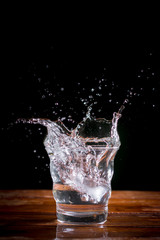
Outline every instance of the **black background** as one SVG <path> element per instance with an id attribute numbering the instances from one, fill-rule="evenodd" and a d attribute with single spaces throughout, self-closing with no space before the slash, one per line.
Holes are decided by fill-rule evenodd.
<path id="1" fill-rule="evenodd" d="M 38 125 L 15 124 L 16 119 L 20 118 L 41 117 L 55 120 L 59 117 L 71 115 L 75 122 L 65 122 L 69 128 L 74 127 L 85 115 L 86 109 L 80 101 L 83 92 L 79 89 L 86 88 L 84 97 L 88 96 L 90 89 L 98 87 L 98 80 L 105 76 L 109 87 L 102 91 L 103 95 L 94 111 L 97 117 L 111 118 L 113 112 L 117 111 L 126 97 L 127 90 L 133 88 L 133 93 L 140 94 L 130 98 L 130 105 L 126 106 L 122 117 L 119 121 L 118 129 L 121 142 L 121 147 L 115 159 L 115 172 L 112 183 L 112 189 L 141 190 L 160 190 L 159 177 L 159 164 L 160 106 L 160 53 L 158 27 L 159 20 L 155 9 L 136 8 L 132 13 L 129 6 L 127 11 L 121 12 L 113 7 L 111 16 L 109 8 L 91 9 L 86 7 L 72 6 L 74 10 L 54 6 L 41 10 L 32 7 L 20 6 L 18 11 L 9 6 L 5 8 L 6 11 L 2 23 L 2 32 L 1 55 L 2 59 L 1 86 L 1 154 L 0 181 L 0 188 L 4 189 L 35 188 L 41 188 L 52 189 L 52 183 L 49 170 L 49 159 L 42 144 L 46 133 L 46 129 Z M 117 87 L 112 97 L 112 102 L 108 101 L 110 89 L 114 82 Z M 55 105 L 57 101 L 61 107 L 57 109 Z M 103 106 L 102 111 L 98 112 L 99 106 Z M 57 116 L 52 112 L 56 110 Z"/>

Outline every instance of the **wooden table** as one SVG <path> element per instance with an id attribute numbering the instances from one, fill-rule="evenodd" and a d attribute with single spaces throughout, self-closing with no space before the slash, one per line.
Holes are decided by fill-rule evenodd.
<path id="1" fill-rule="evenodd" d="M 67 225 L 57 222 L 56 217 L 56 209 L 51 190 L 0 190 L 0 240 L 14 239 L 18 240 L 21 239 L 25 240 L 36 239 L 43 239 L 47 240 L 60 239 L 130 239 L 160 239 L 160 192 L 132 191 L 113 191 L 111 198 L 109 201 L 109 211 L 108 220 L 105 224 L 92 226 L 92 225 L 87 226 L 77 225 Z"/>

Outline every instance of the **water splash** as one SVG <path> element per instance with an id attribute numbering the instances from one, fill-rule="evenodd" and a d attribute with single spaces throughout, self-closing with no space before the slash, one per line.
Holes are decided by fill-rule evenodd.
<path id="1" fill-rule="evenodd" d="M 121 113 L 124 108 L 123 104 L 118 112 L 114 112 L 112 120 L 107 120 L 104 118 L 100 118 L 96 119 L 91 116 L 92 106 L 89 106 L 85 117 L 82 122 L 78 124 L 76 128 L 71 131 L 60 120 L 56 121 L 52 121 L 48 119 L 35 118 L 29 119 L 18 119 L 17 123 L 19 122 L 35 124 L 39 124 L 47 127 L 47 135 L 44 141 L 44 145 L 50 159 L 50 171 L 54 183 L 60 183 L 69 186 L 81 195 L 81 200 L 86 201 L 90 201 L 94 203 L 98 202 L 102 200 L 107 191 L 109 197 L 111 189 L 110 183 L 113 173 L 113 160 L 117 151 L 120 146 L 120 142 L 117 127 L 118 121 L 121 116 Z M 108 168 L 104 168 L 104 164 Z"/>
<path id="2" fill-rule="evenodd" d="M 125 108 L 125 106 L 128 102 L 129 104 L 129 99 L 125 99 L 123 103 L 119 109 L 118 112 L 120 115 Z"/>

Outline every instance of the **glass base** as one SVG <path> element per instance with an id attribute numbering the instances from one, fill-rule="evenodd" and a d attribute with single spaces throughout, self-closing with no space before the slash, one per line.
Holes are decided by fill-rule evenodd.
<path id="1" fill-rule="evenodd" d="M 94 205 L 81 205 L 63 204 L 57 204 L 57 220 L 64 223 L 73 224 L 96 224 L 94 223 L 103 224 L 107 219 L 108 211 L 108 207 L 100 204 Z"/>

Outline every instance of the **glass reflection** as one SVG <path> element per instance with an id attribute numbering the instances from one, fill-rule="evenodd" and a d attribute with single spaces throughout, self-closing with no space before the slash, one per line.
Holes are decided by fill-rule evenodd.
<path id="1" fill-rule="evenodd" d="M 103 225 L 101 226 L 94 225 L 90 226 L 78 225 L 66 225 L 59 223 L 57 224 L 56 233 L 56 240 L 67 239 L 97 239 L 102 240 L 107 239 L 108 235 L 107 229 Z"/>

